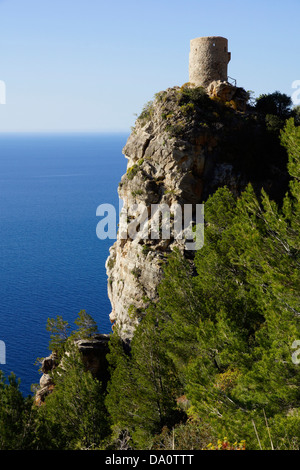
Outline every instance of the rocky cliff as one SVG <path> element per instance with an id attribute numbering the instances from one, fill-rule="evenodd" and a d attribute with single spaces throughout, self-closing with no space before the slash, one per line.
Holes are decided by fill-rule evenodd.
<path id="1" fill-rule="evenodd" d="M 285 154 L 279 143 L 278 137 L 267 131 L 264 119 L 253 112 L 248 105 L 248 95 L 244 89 L 235 87 L 226 82 L 213 82 L 207 89 L 197 88 L 188 84 L 171 88 L 156 94 L 154 101 L 147 104 L 138 118 L 122 152 L 128 160 L 127 170 L 119 185 L 119 195 L 123 202 L 128 228 L 120 227 L 117 240 L 111 248 L 106 264 L 108 279 L 108 293 L 112 308 L 109 320 L 118 327 L 123 339 L 130 339 L 149 302 L 157 300 L 157 287 L 161 279 L 166 256 L 177 245 L 186 256 L 192 256 L 191 252 L 186 251 L 184 243 L 172 236 L 168 239 L 156 239 L 128 236 L 124 236 L 124 229 L 128 234 L 131 224 L 137 226 L 136 217 L 130 210 L 137 205 L 147 208 L 147 216 L 150 223 L 152 215 L 150 208 L 156 204 L 171 206 L 175 204 L 201 204 L 219 187 L 226 185 L 237 196 L 250 181 L 257 191 L 264 187 L 274 199 L 280 198 L 284 192 L 287 180 Z"/>

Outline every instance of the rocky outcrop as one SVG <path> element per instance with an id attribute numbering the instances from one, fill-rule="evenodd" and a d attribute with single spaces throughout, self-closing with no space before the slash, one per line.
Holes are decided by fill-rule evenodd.
<path id="1" fill-rule="evenodd" d="M 119 195 L 124 205 L 117 240 L 111 248 L 106 264 L 108 279 L 108 293 L 112 308 L 110 319 L 124 339 L 130 339 L 149 302 L 157 300 L 157 287 L 161 279 L 166 256 L 176 245 L 187 257 L 192 255 L 186 250 L 183 242 L 171 236 L 167 239 L 153 239 L 132 236 L 131 228 L 142 227 L 142 216 L 137 223 L 137 215 L 141 216 L 143 208 L 147 207 L 144 219 L 153 222 L 152 207 L 157 204 L 170 206 L 189 204 L 196 205 L 206 200 L 218 187 L 227 185 L 234 194 L 238 195 L 250 181 L 258 191 L 263 187 L 278 196 L 278 178 L 280 174 L 280 191 L 282 191 L 285 174 L 285 160 L 278 142 L 266 133 L 264 122 L 251 112 L 246 112 L 248 95 L 245 90 L 233 86 L 226 82 L 213 82 L 206 90 L 189 85 L 170 88 L 157 94 L 154 101 L 147 104 L 139 117 L 123 151 L 128 161 L 126 174 L 122 177 L 119 187 Z"/>
<path id="2" fill-rule="evenodd" d="M 82 358 L 82 360 L 86 370 L 91 372 L 94 377 L 101 381 L 103 386 L 105 387 L 109 378 L 108 367 L 106 356 L 109 350 L 109 341 L 110 335 L 104 334 L 95 334 L 91 339 L 83 339 L 75 341 Z M 41 366 L 42 375 L 39 383 L 39 387 L 35 394 L 35 404 L 39 406 L 44 403 L 45 399 L 53 390 L 55 386 L 51 372 L 62 363 L 53 351 L 49 356 L 43 359 Z"/>
<path id="3" fill-rule="evenodd" d="M 243 89 L 244 88 L 233 86 L 229 82 L 219 80 L 211 82 L 207 89 L 208 95 L 215 99 L 219 99 L 235 109 L 239 111 L 245 112 L 247 108 L 247 104 L 251 95 Z"/>
<path id="4" fill-rule="evenodd" d="M 109 342 L 110 335 L 106 334 L 96 334 L 90 339 L 82 339 L 77 341 L 76 343 L 80 353 L 81 353 L 82 360 L 86 370 L 90 371 L 92 375 L 102 382 L 102 384 L 106 384 L 109 376 L 108 371 L 108 363 L 106 357 L 109 350 L 108 346 Z"/>
<path id="5" fill-rule="evenodd" d="M 54 387 L 54 383 L 52 378 L 50 374 L 55 368 L 59 363 L 56 353 L 51 353 L 49 356 L 43 359 L 41 367 L 42 375 L 39 383 L 39 387 L 35 394 L 35 404 L 39 406 L 43 403 L 46 397 L 52 392 Z"/>

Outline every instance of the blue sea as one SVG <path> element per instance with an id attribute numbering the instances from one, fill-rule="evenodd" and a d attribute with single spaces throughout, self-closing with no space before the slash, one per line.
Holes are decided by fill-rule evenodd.
<path id="1" fill-rule="evenodd" d="M 49 355 L 49 344 L 50 334 L 46 330 L 47 319 L 59 315 L 69 322 L 72 328 L 80 310 L 85 309 L 96 321 L 100 332 L 108 334 L 111 330 L 109 315 L 111 307 L 107 294 L 107 278 L 105 270 L 105 262 L 114 240 L 100 240 L 96 234 L 96 226 L 100 219 L 96 215 L 96 209 L 100 204 L 107 203 L 119 207 L 117 188 L 122 175 L 126 170 L 126 160 L 122 153 L 128 134 L 0 134 L 0 340 L 5 343 L 6 363 L 0 365 L 7 378 L 12 370 L 21 382 L 20 389 L 24 395 L 31 394 L 31 385 L 39 382 L 40 376 L 36 359 Z"/>

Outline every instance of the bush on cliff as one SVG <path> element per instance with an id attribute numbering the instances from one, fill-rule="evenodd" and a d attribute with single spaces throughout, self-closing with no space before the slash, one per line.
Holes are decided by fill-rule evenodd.
<path id="1" fill-rule="evenodd" d="M 101 383 L 92 376 L 91 372 L 87 371 L 83 363 L 78 348 L 68 348 L 68 353 L 64 358 L 61 364 L 54 372 L 54 378 L 55 386 L 53 392 L 45 399 L 45 403 L 38 409 L 36 420 L 36 447 L 43 450 L 57 450 L 61 449 L 68 450 L 89 450 L 102 448 L 104 440 L 110 435 L 109 417 L 104 404 L 104 392 Z"/>
<path id="2" fill-rule="evenodd" d="M 2 371 L 0 371 L 0 450 L 20 450 L 28 448 L 31 448 L 33 438 L 35 429 L 32 425 L 33 410 L 32 412 L 32 401 L 31 397 L 24 398 L 19 388 L 20 382 L 12 372 L 7 379 Z"/>

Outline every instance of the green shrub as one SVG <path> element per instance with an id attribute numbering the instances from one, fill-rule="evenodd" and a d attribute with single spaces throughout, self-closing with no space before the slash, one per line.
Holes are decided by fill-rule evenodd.
<path id="1" fill-rule="evenodd" d="M 153 101 L 151 100 L 144 105 L 141 113 L 138 118 L 140 120 L 147 121 L 152 118 L 153 112 Z"/>
<path id="2" fill-rule="evenodd" d="M 137 279 L 139 278 L 141 274 L 141 270 L 139 268 L 135 267 L 131 272 L 132 275 Z"/>
<path id="3" fill-rule="evenodd" d="M 283 119 L 288 119 L 291 115 L 291 110 L 292 102 L 291 98 L 285 94 L 275 91 L 274 93 L 268 94 L 263 94 L 259 96 L 256 100 L 256 104 L 255 109 L 259 112 L 266 115 L 271 114 L 275 115 Z"/>
<path id="4" fill-rule="evenodd" d="M 197 105 L 201 106 L 205 105 L 210 104 L 210 100 L 204 88 L 202 87 L 194 87 L 182 86 L 179 92 L 179 104 L 182 105 L 186 104 L 191 102 Z"/>
<path id="5" fill-rule="evenodd" d="M 185 127 L 185 122 L 183 121 L 179 121 L 174 124 L 170 124 L 166 126 L 166 131 L 169 133 L 170 137 L 178 137 L 182 135 L 184 131 Z"/>
<path id="6" fill-rule="evenodd" d="M 146 244 L 142 246 L 142 253 L 146 256 L 149 252 L 150 250 L 151 252 L 151 246 Z"/>
<path id="7" fill-rule="evenodd" d="M 144 194 L 143 193 L 143 190 L 139 189 L 138 190 L 132 191 L 131 194 L 133 197 L 140 195 Z"/>
<path id="8" fill-rule="evenodd" d="M 195 111 L 195 106 L 193 102 L 188 102 L 190 103 L 185 104 L 180 107 L 181 112 L 186 116 L 192 115 Z"/>
<path id="9" fill-rule="evenodd" d="M 136 164 L 135 164 L 129 168 L 126 173 L 128 179 L 131 180 L 132 180 L 139 170 L 139 166 Z"/>

